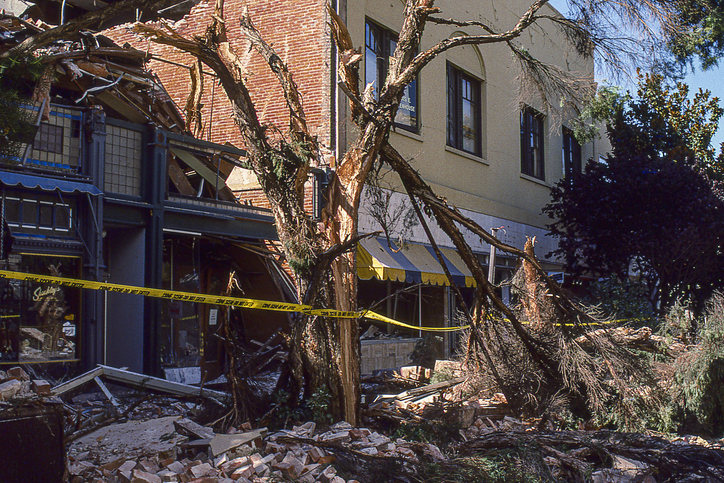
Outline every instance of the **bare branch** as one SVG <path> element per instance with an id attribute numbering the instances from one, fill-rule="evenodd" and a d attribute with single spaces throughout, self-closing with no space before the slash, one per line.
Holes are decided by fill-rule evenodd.
<path id="1" fill-rule="evenodd" d="M 478 285 L 478 289 L 483 292 L 499 312 L 505 315 L 523 344 L 529 350 L 531 355 L 545 373 L 551 375 L 555 373 L 555 364 L 534 347 L 534 343 L 513 311 L 496 296 L 479 260 L 474 254 L 456 225 L 452 210 L 434 194 L 429 186 L 409 164 L 400 153 L 386 142 L 382 149 L 382 154 L 385 159 L 398 174 L 410 196 L 414 195 L 418 197 L 433 211 L 437 223 L 452 240 L 456 250 L 470 270 Z M 475 326 L 487 319 L 487 311 L 475 310 Z M 497 245 L 508 246 L 503 244 L 472 222 L 485 236 Z M 522 251 L 513 249 L 517 252 L 522 254 L 522 258 L 530 258 Z M 541 266 L 534 261 L 536 268 Z M 429 203 L 434 199 L 436 203 Z"/>
<path id="2" fill-rule="evenodd" d="M 177 3 L 177 0 L 122 0 L 109 4 L 105 7 L 95 11 L 89 12 L 79 17 L 54 28 L 39 33 L 28 38 L 21 43 L 1 54 L 0 58 L 5 58 L 23 52 L 31 52 L 58 40 L 66 40 L 75 36 L 80 32 L 88 30 L 97 25 L 111 20 L 120 14 L 138 8 L 142 8 L 154 11 L 158 11 Z"/>
<path id="3" fill-rule="evenodd" d="M 309 132 L 299 90 L 287 66 L 272 47 L 262 38 L 245 9 L 240 19 L 241 29 L 256 50 L 266 61 L 272 71 L 276 76 L 283 90 L 285 99 L 290 112 L 290 133 L 294 141 L 306 144 L 307 151 L 316 151 L 317 142 Z M 310 164 L 303 155 L 298 158 L 305 162 L 301 162 L 295 176 L 294 189 L 302 195 L 309 171 Z"/>
<path id="4" fill-rule="evenodd" d="M 359 63 L 363 55 L 356 51 L 350 34 L 343 20 L 332 7 L 328 4 L 327 9 L 330 19 L 330 25 L 333 38 L 338 51 L 339 64 L 338 69 L 338 75 L 346 87 L 345 93 L 350 92 L 352 94 L 349 99 L 360 99 L 361 95 L 359 89 Z M 352 117 L 357 120 L 361 112 L 358 105 L 351 103 Z"/>
<path id="5" fill-rule="evenodd" d="M 273 172 L 273 166 L 267 155 L 271 150 L 266 137 L 264 128 L 259 121 L 256 111 L 247 89 L 243 81 L 240 62 L 226 42 L 216 43 L 225 38 L 225 30 L 222 23 L 216 20 L 207 32 L 207 39 L 190 40 L 183 37 L 166 24 L 161 28 L 138 23 L 134 26 L 134 30 L 157 43 L 171 46 L 193 55 L 213 70 L 218 76 L 233 106 L 233 114 L 240 128 L 247 150 L 250 154 L 249 159 L 254 171 L 258 174 Z"/>
<path id="6" fill-rule="evenodd" d="M 483 22 L 475 21 L 463 21 L 450 18 L 451 19 L 445 19 L 434 17 L 429 17 L 428 20 L 429 22 L 441 25 L 451 25 L 461 27 L 466 27 L 473 26 L 482 28 L 485 31 L 490 34 L 494 34 L 495 33 L 494 29 L 487 24 Z"/>
<path id="7" fill-rule="evenodd" d="M 460 36 L 444 39 L 430 49 L 420 53 L 409 63 L 404 70 L 393 82 L 399 86 L 405 86 L 411 82 L 425 66 L 439 55 L 455 47 L 467 45 L 478 45 L 494 43 L 507 42 L 513 40 L 521 35 L 523 31 L 536 21 L 536 12 L 546 4 L 549 0 L 538 0 L 532 4 L 520 18 L 513 28 L 505 32 L 471 36 Z"/>

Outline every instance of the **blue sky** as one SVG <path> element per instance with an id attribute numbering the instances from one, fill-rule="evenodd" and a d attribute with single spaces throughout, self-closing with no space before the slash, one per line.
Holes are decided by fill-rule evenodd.
<path id="1" fill-rule="evenodd" d="M 716 67 L 703 72 L 695 61 L 696 67 L 696 71 L 686 76 L 683 80 L 690 88 L 690 93 L 695 93 L 700 88 L 711 91 L 712 95 L 719 98 L 720 105 L 724 106 L 724 67 Z M 722 142 L 724 142 L 724 119 L 720 121 L 720 126 L 712 141 L 713 146 L 718 150 Z M 550 4 L 564 14 L 567 12 L 566 0 L 551 0 Z M 724 60 L 721 64 L 724 66 Z"/>

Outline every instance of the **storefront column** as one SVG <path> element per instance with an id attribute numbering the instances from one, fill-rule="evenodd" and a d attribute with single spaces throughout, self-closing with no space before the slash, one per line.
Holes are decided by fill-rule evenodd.
<path id="1" fill-rule="evenodd" d="M 83 234 L 87 247 L 87 252 L 84 257 L 83 277 L 88 280 L 99 281 L 104 279 L 105 268 L 103 250 L 103 195 L 93 196 L 86 194 L 86 200 L 79 199 L 79 206 L 83 206 Z M 104 361 L 104 344 L 105 326 L 104 293 L 96 290 L 85 290 L 83 294 L 83 310 L 85 323 L 82 328 L 81 351 L 84 368 L 89 369 Z M 103 191 L 104 185 L 106 132 L 105 115 L 101 109 L 90 109 L 85 118 L 87 141 L 83 165 L 83 170 L 91 179 L 94 185 Z"/>
<path id="2" fill-rule="evenodd" d="M 157 288 L 162 288 L 163 252 L 164 202 L 165 201 L 167 172 L 167 143 L 166 134 L 155 126 L 151 126 L 150 133 L 150 146 L 149 162 L 146 167 L 148 201 L 152 206 L 146 233 L 146 282 L 148 287 Z M 162 315 L 161 299 L 146 297 L 144 310 L 146 315 L 144 330 L 144 373 L 151 375 L 160 375 L 161 370 L 158 337 L 159 326 Z"/>

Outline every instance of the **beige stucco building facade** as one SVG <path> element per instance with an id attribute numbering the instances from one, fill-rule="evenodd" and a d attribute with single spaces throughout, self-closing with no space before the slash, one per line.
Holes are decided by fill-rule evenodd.
<path id="1" fill-rule="evenodd" d="M 550 222 L 541 212 L 541 208 L 550 201 L 550 187 L 564 176 L 563 132 L 569 120 L 561 117 L 560 113 L 547 112 L 541 100 L 534 93 L 520 95 L 519 67 L 505 43 L 479 46 L 466 46 L 443 53 L 423 70 L 418 80 L 418 128 L 415 133 L 398 128 L 390 137 L 391 144 L 409 158 L 414 158 L 414 166 L 435 191 L 459 208 L 485 228 L 504 227 L 497 235 L 504 241 L 521 249 L 527 237 L 537 236 L 536 252 L 552 270 L 560 270 L 560 264 L 545 256 L 556 247 L 555 241 L 546 235 L 545 225 Z M 451 64 L 480 82 L 480 150 L 475 154 L 451 147 L 448 141 L 448 80 L 447 69 Z M 593 78 L 593 61 L 581 59 L 564 37 L 548 21 L 541 21 L 540 25 L 529 28 L 518 41 L 537 59 L 582 77 Z M 435 3 L 442 11 L 439 17 L 483 21 L 501 30 L 512 28 L 531 2 L 524 0 L 500 2 L 490 0 L 467 2 L 442 0 Z M 396 0 L 382 1 L 346 1 L 346 21 L 354 39 L 365 39 L 365 23 L 370 21 L 393 32 L 399 31 L 402 21 L 403 2 Z M 537 176 L 523 172 L 521 158 L 521 108 L 526 103 L 541 114 L 543 167 Z M 479 34 L 480 28 L 459 29 L 451 26 L 429 25 L 422 40 L 422 49 L 430 48 L 441 39 L 462 33 Z M 581 147 L 580 160 L 596 159 L 607 151 L 606 140 L 597 140 Z M 373 231 L 380 228 L 370 216 L 362 216 L 361 231 Z M 472 235 L 468 240 L 477 252 L 487 253 L 490 248 Z M 409 241 L 424 243 L 428 241 L 419 226 L 409 237 Z M 545 6 L 543 15 L 558 15 L 552 7 Z M 406 196 L 393 196 L 394 202 L 405 203 Z M 446 245 L 444 234 L 439 232 L 439 243 Z"/>

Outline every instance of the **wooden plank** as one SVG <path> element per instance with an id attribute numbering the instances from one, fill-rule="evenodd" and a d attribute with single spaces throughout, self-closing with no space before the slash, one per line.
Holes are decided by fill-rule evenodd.
<path id="1" fill-rule="evenodd" d="M 191 153 L 178 148 L 170 148 L 171 152 L 193 169 L 209 183 L 213 189 L 218 185 L 220 195 L 224 194 L 224 198 L 219 197 L 223 199 L 229 196 L 224 192 L 224 188 L 227 188 L 225 181 L 209 168 L 208 168 L 204 162 Z M 233 200 L 233 192 L 231 196 Z"/>
<path id="2" fill-rule="evenodd" d="M 94 380 L 95 382 L 104 394 L 109 400 L 116 408 L 120 407 L 119 403 L 99 377 L 95 377 Z"/>
<path id="3" fill-rule="evenodd" d="M 151 118 L 148 118 L 134 106 L 126 102 L 113 93 L 106 91 L 95 94 L 97 99 L 122 115 L 129 121 L 134 123 L 145 124 Z"/>
<path id="4" fill-rule="evenodd" d="M 111 380 L 126 383 L 137 387 L 164 392 L 181 396 L 200 396 L 225 401 L 231 399 L 231 395 L 227 393 L 208 389 L 204 389 L 173 382 L 158 378 L 106 366 L 100 365 L 103 370 L 103 376 Z"/>
<path id="5" fill-rule="evenodd" d="M 168 173 L 171 181 L 181 194 L 189 196 L 195 196 L 195 190 L 188 180 L 184 172 L 173 157 L 168 157 Z"/>
<path id="6" fill-rule="evenodd" d="M 52 389 L 52 394 L 57 396 L 65 393 L 83 385 L 103 374 L 103 370 L 100 366 L 94 369 L 77 377 L 59 385 L 58 385 Z"/>

